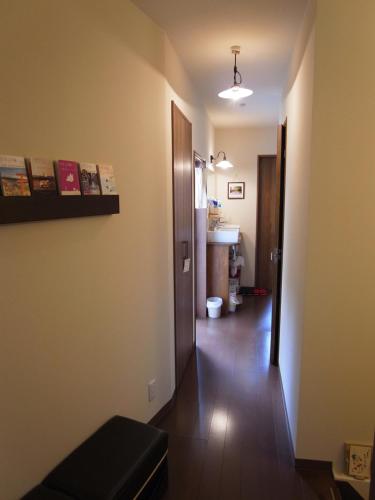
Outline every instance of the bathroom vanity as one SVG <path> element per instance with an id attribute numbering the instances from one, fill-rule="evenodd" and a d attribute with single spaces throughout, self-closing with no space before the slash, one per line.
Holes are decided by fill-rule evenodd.
<path id="1" fill-rule="evenodd" d="M 223 300 L 222 313 L 225 314 L 228 312 L 229 302 L 229 276 L 230 254 L 230 248 L 234 245 L 238 246 L 240 242 L 234 243 L 228 243 L 208 242 L 207 247 L 207 297 L 221 297 Z"/>
<path id="2" fill-rule="evenodd" d="M 208 243 L 207 250 L 207 297 L 221 297 L 223 300 L 222 313 L 227 313 L 229 304 L 229 250 L 231 245 L 227 243 Z"/>

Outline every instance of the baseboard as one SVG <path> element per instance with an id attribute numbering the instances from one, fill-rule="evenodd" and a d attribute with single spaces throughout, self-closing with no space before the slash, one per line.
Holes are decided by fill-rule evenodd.
<path id="1" fill-rule="evenodd" d="M 155 414 L 148 423 L 149 424 L 154 426 L 158 426 L 159 423 L 166 417 L 173 407 L 173 406 L 175 402 L 175 390 L 174 392 L 171 399 L 158 411 L 156 415 Z"/>
<path id="2" fill-rule="evenodd" d="M 285 396 L 280 369 L 278 368 L 279 373 L 279 377 L 282 397 L 283 407 L 287 425 L 288 436 L 289 440 L 289 445 L 295 468 L 297 469 L 304 469 L 323 470 L 332 472 L 332 468 L 333 466 L 332 462 L 328 461 L 317 460 L 305 459 L 296 458 L 295 456 L 293 443 L 290 425 L 288 416 Z"/>
<path id="3" fill-rule="evenodd" d="M 298 470 L 317 470 L 328 471 L 332 473 L 332 466 L 333 466 L 332 462 L 319 460 L 303 459 L 295 458 L 295 468 Z"/>
<path id="4" fill-rule="evenodd" d="M 285 395 L 283 387 L 282 379 L 280 369 L 279 367 L 276 367 L 279 373 L 279 381 L 281 390 L 283 407 L 284 412 L 287 425 L 287 429 L 289 445 L 290 450 L 292 458 L 295 464 L 295 457 L 293 441 L 291 431 L 289 420 L 286 403 Z"/>

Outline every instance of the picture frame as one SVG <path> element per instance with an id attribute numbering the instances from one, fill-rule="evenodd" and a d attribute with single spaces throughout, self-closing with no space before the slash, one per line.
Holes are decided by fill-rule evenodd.
<path id="1" fill-rule="evenodd" d="M 369 479 L 371 475 L 372 445 L 359 444 L 353 443 L 345 443 L 345 454 L 347 469 L 347 474 L 352 477 L 359 479 Z"/>
<path id="2" fill-rule="evenodd" d="M 244 199 L 245 197 L 245 182 L 228 182 L 228 199 Z"/>

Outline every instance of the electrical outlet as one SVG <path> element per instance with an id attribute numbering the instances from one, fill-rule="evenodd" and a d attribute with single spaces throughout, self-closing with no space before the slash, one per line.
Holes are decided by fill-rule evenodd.
<path id="1" fill-rule="evenodd" d="M 372 445 L 367 445 L 351 443 L 345 443 L 346 460 L 347 464 L 347 469 L 348 475 L 352 476 L 359 479 L 365 479 L 370 478 L 371 472 Z"/>
<path id="2" fill-rule="evenodd" d="M 153 379 L 149 381 L 148 386 L 148 398 L 149 402 L 153 401 L 155 399 L 156 395 L 156 379 Z"/>

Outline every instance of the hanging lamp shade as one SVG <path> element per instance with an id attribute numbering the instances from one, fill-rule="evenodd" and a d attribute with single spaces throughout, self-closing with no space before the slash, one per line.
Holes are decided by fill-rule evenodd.
<path id="1" fill-rule="evenodd" d="M 249 89 L 244 88 L 238 85 L 233 85 L 232 87 L 219 93 L 218 96 L 224 99 L 230 99 L 237 100 L 242 98 L 247 97 L 253 94 L 253 91 Z"/>
<path id="2" fill-rule="evenodd" d="M 234 55 L 235 59 L 234 70 L 234 78 L 233 85 L 229 88 L 220 92 L 218 95 L 220 98 L 227 99 L 237 100 L 246 97 L 251 96 L 254 92 L 251 90 L 241 86 L 242 82 L 242 76 L 237 68 L 237 56 L 240 52 L 240 46 L 232 46 L 231 50 Z"/>

